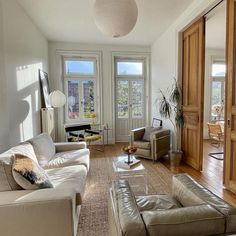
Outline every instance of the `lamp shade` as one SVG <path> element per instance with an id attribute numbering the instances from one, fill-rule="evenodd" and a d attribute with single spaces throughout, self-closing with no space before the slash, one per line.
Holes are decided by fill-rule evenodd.
<path id="1" fill-rule="evenodd" d="M 51 92 L 49 96 L 50 103 L 52 107 L 58 108 L 63 106 L 64 104 L 65 106 L 66 101 L 66 97 L 61 91 L 57 90 L 56 90 L 52 92 Z"/>
<path id="2" fill-rule="evenodd" d="M 135 0 L 96 0 L 94 7 L 94 14 L 95 22 L 98 28 L 104 33 L 113 37 L 119 37 L 127 35 L 134 27 L 136 23 L 138 15 L 138 9 Z"/>

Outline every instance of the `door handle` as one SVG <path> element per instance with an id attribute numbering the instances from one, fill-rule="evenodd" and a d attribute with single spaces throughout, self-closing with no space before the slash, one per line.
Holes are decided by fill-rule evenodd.
<path id="1" fill-rule="evenodd" d="M 227 124 L 228 128 L 231 128 L 231 122 L 229 118 L 227 121 Z"/>

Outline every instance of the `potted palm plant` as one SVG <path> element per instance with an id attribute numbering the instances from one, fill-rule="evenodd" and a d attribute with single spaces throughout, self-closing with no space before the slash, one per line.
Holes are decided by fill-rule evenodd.
<path id="1" fill-rule="evenodd" d="M 182 95 L 181 89 L 175 77 L 174 79 L 174 83 L 171 88 L 169 95 L 169 96 L 165 95 L 165 93 L 161 90 L 160 89 L 161 97 L 159 101 L 159 111 L 161 116 L 169 120 L 173 126 L 174 130 L 173 133 L 174 137 L 172 138 L 177 141 L 176 142 L 172 142 L 172 149 L 170 153 L 170 157 L 171 165 L 176 166 L 180 164 L 182 157 L 183 152 L 182 152 L 181 148 L 180 137 L 180 133 L 181 129 L 184 125 L 184 118 L 182 108 L 182 103 L 181 105 L 182 98 L 181 93 Z"/>

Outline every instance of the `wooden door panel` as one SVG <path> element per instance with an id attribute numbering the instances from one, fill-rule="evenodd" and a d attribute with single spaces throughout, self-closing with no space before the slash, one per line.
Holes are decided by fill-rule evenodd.
<path id="1" fill-rule="evenodd" d="M 226 138 L 225 143 L 225 147 L 224 170 L 224 179 L 226 188 L 232 191 L 236 192 L 236 0 L 228 0 L 227 3 L 227 40 L 226 38 L 227 43 L 226 48 L 227 48 L 226 52 L 227 56 L 226 57 L 227 61 L 226 92 L 226 115 L 225 136 Z"/>
<path id="2" fill-rule="evenodd" d="M 184 153 L 184 161 L 195 169 L 200 170 L 202 169 L 202 151 L 203 123 L 203 119 L 204 79 L 205 38 L 204 34 L 205 22 L 204 18 L 202 18 L 188 28 L 183 34 L 183 77 L 182 81 L 183 93 L 183 112 L 185 120 L 185 126 L 182 131 L 182 149 Z"/>

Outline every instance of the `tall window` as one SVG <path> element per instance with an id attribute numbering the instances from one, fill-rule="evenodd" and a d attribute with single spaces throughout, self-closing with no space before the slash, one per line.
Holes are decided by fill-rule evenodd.
<path id="1" fill-rule="evenodd" d="M 67 122 L 76 122 L 89 120 L 94 112 L 97 116 L 97 102 L 96 100 L 97 94 L 96 90 L 98 82 L 97 58 L 77 57 L 71 58 L 64 58 L 64 71 L 65 89 L 65 93 L 67 96 L 67 105 L 65 111 L 66 112 L 65 117 Z"/>
<path id="2" fill-rule="evenodd" d="M 225 90 L 225 79 L 226 69 L 226 65 L 224 61 L 213 61 L 212 66 L 212 96 L 211 101 L 212 107 L 211 118 L 212 120 L 223 119 L 224 117 L 224 110 Z"/>
<path id="3" fill-rule="evenodd" d="M 116 59 L 116 69 L 117 91 L 116 97 L 117 99 L 117 106 L 118 118 L 128 118 L 129 116 L 133 118 L 144 118 L 144 95 L 145 91 L 144 80 L 144 64 L 143 60 L 132 60 Z"/>

